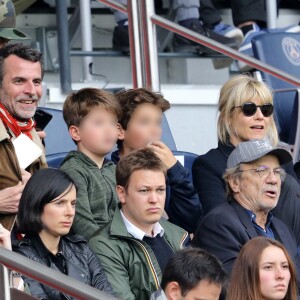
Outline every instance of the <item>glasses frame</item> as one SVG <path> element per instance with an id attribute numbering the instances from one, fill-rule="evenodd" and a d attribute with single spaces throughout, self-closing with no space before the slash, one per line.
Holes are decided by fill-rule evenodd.
<path id="1" fill-rule="evenodd" d="M 273 169 L 272 169 L 268 167 L 264 167 L 263 166 L 259 167 L 250 169 L 242 170 L 237 171 L 236 173 L 239 173 L 247 171 L 255 171 L 255 173 L 259 175 L 261 179 L 267 179 L 270 175 L 272 171 L 274 175 L 274 176 L 278 178 L 275 172 L 275 171 L 279 171 L 279 179 L 283 182 L 285 179 L 287 174 L 285 170 L 284 169 L 280 167 Z M 265 175 L 264 175 L 259 172 L 264 171 L 262 172 L 266 171 L 268 170 L 268 173 Z"/>
<path id="2" fill-rule="evenodd" d="M 261 108 L 260 109 L 264 117 L 270 117 L 274 112 L 274 107 L 272 103 L 266 103 L 262 105 L 257 105 L 253 102 L 247 102 L 239 106 L 235 106 L 234 108 L 241 108 L 241 109 L 243 113 L 246 117 L 251 117 L 255 115 L 257 111 L 257 108 Z M 255 110 L 250 114 L 245 113 L 245 106 L 247 105 L 251 105 L 255 106 Z M 264 112 L 264 107 L 272 107 L 272 112 L 270 114 L 266 114 L 265 110 Z"/>

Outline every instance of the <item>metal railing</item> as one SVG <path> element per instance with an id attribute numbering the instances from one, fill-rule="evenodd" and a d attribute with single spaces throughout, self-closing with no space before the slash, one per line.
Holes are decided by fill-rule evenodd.
<path id="1" fill-rule="evenodd" d="M 0 247 L 0 263 L 6 267 L 0 274 L 0 300 L 10 300 L 9 283 L 9 274 L 6 268 L 13 270 L 44 284 L 78 299 L 87 300 L 85 299 L 94 300 L 115 300 L 117 299 L 95 288 L 89 286 L 68 276 L 46 267 L 21 255 Z"/>
<path id="2" fill-rule="evenodd" d="M 222 44 L 197 33 L 177 24 L 155 14 L 153 1 L 145 0 L 128 0 L 128 8 L 113 0 L 97 0 L 110 7 L 128 13 L 129 33 L 132 71 L 133 87 L 145 87 L 160 91 L 157 55 L 156 32 L 155 24 L 212 49 L 218 52 L 237 60 L 242 61 L 254 68 L 270 74 L 294 85 L 300 86 L 300 79 L 268 64 L 237 51 Z M 135 19 L 140 16 L 138 21 Z"/>

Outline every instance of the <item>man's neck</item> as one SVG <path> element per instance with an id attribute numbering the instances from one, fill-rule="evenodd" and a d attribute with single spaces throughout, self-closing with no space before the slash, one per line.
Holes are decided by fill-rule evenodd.
<path id="1" fill-rule="evenodd" d="M 125 143 L 123 143 L 121 149 L 119 151 L 119 157 L 121 158 L 126 156 L 132 152 L 134 150 L 128 147 L 127 146 Z"/>
<path id="2" fill-rule="evenodd" d="M 256 216 L 256 222 L 261 228 L 265 229 L 267 221 L 268 213 L 261 211 L 259 212 L 254 212 Z"/>
<path id="3" fill-rule="evenodd" d="M 121 211 L 123 215 L 126 219 L 129 222 L 140 230 L 144 232 L 146 234 L 150 236 L 153 236 L 153 232 L 154 224 L 138 224 L 132 219 L 130 215 L 128 215 L 122 208 Z"/>
<path id="4" fill-rule="evenodd" d="M 243 198 L 238 195 L 236 195 L 235 200 L 244 208 L 254 213 L 256 217 L 256 223 L 261 227 L 264 229 L 265 229 L 265 225 L 267 221 L 268 214 L 269 213 L 264 211 L 255 209 L 250 203 L 249 205 L 249 201 L 247 201 Z"/>

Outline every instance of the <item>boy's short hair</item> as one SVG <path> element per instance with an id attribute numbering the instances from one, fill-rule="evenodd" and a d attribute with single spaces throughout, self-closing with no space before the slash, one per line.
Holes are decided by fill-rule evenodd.
<path id="1" fill-rule="evenodd" d="M 121 127 L 126 131 L 128 123 L 132 115 L 136 108 L 140 105 L 146 103 L 152 104 L 160 108 L 164 112 L 170 108 L 170 104 L 160 93 L 156 93 L 151 91 L 144 88 L 139 88 L 135 89 L 129 89 L 125 91 L 120 92 L 116 95 L 119 102 L 122 108 L 122 116 L 119 120 Z"/>
<path id="2" fill-rule="evenodd" d="M 186 248 L 175 253 L 173 257 L 168 262 L 163 273 L 161 286 L 164 291 L 167 285 L 167 284 L 174 281 L 178 283 L 181 289 L 181 294 L 184 298 L 189 291 L 193 289 L 203 280 L 204 280 L 222 287 L 226 284 L 227 277 L 220 261 L 213 255 L 199 248 Z"/>
<path id="3" fill-rule="evenodd" d="M 69 129 L 72 126 L 79 126 L 82 120 L 92 109 L 96 107 L 100 107 L 105 109 L 109 112 L 115 114 L 118 120 L 120 119 L 122 114 L 122 110 L 119 103 L 114 95 L 104 90 L 99 89 L 95 88 L 84 88 L 79 90 L 68 95 L 64 103 L 63 108 L 63 117 Z"/>
<path id="4" fill-rule="evenodd" d="M 163 172 L 166 178 L 166 166 L 152 150 L 148 148 L 137 150 L 132 152 L 123 158 L 121 158 L 116 167 L 116 184 L 123 187 L 127 190 L 130 178 L 133 172 L 140 170 L 146 170 L 159 171 Z"/>

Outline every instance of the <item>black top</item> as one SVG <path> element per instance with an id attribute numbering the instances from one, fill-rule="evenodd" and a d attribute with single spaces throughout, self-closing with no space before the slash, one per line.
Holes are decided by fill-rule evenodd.
<path id="1" fill-rule="evenodd" d="M 50 267 L 51 263 L 50 262 L 51 262 L 56 265 L 56 266 L 60 271 L 61 272 L 67 275 L 67 272 L 65 259 L 63 253 L 61 242 L 61 240 L 59 244 L 59 249 L 56 255 L 55 255 L 46 248 L 39 236 L 40 235 L 36 235 L 31 238 L 32 244 L 37 250 L 38 248 L 38 252 L 42 253 L 43 257 L 47 258 L 48 262 L 49 261 L 48 267 Z"/>

